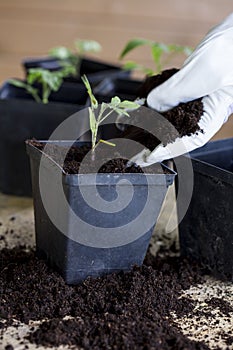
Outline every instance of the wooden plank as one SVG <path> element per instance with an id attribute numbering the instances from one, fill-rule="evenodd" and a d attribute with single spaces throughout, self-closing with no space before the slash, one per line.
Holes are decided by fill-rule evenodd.
<path id="1" fill-rule="evenodd" d="M 213 140 L 215 140 L 220 139 L 233 137 L 233 114 L 229 119 L 227 123 L 225 123 L 215 136 L 214 135 Z"/>
<path id="2" fill-rule="evenodd" d="M 129 31 L 133 28 L 143 28 L 143 31 L 151 32 L 152 30 L 164 32 L 173 30 L 175 35 L 175 33 L 187 31 L 188 32 L 194 32 L 197 34 L 204 34 L 209 28 L 208 24 L 202 21 L 193 19 L 192 21 L 185 19 L 180 20 L 176 18 L 170 19 L 168 23 L 161 18 L 156 18 L 156 22 L 152 16 L 147 18 L 139 14 L 134 16 L 127 14 L 122 15 L 116 14 L 109 14 L 107 17 L 105 14 L 83 13 L 76 13 L 68 11 L 61 12 L 56 10 L 52 11 L 45 11 L 42 9 L 37 10 L 35 9 L 30 9 L 14 8 L 16 9 L 3 8 L 0 12 L 0 21 L 11 21 L 9 22 L 21 21 L 29 25 L 38 23 L 43 24 L 50 24 L 59 26 L 62 25 L 83 25 L 92 27 L 103 27 L 107 30 L 109 27 L 113 28 L 124 28 Z"/>
<path id="3" fill-rule="evenodd" d="M 127 32 L 124 28 L 116 28 L 99 26 L 99 27 L 86 26 L 79 23 L 73 24 L 55 24 L 47 23 L 42 25 L 39 23 L 27 23 L 20 21 L 14 21 L 14 25 L 9 21 L 0 20 L 0 32 L 8 34 L 0 37 L 0 46 L 3 51 L 8 52 L 25 52 L 27 51 L 31 54 L 35 54 L 48 51 L 52 47 L 60 44 L 70 46 L 75 38 L 91 38 L 100 42 L 104 48 L 108 48 L 112 51 L 114 55 L 118 55 L 120 51 L 128 40 L 134 37 L 144 37 L 150 39 L 155 39 L 160 42 L 171 43 L 195 45 L 203 36 L 194 32 L 188 34 L 185 30 L 182 32 L 176 33 L 176 39 L 174 42 L 174 31 L 162 31 L 151 29 L 150 31 L 139 28 L 128 28 Z"/>
<path id="4" fill-rule="evenodd" d="M 145 1 L 137 0 L 120 0 L 116 1 L 106 0 L 92 0 L 86 1 L 78 0 L 42 0 L 38 1 L 34 0 L 8 0 L 2 0 L 0 4 L 0 8 L 6 7 L 11 8 L 29 8 L 49 10 L 59 9 L 61 11 L 65 11 L 68 9 L 73 12 L 100 13 L 107 13 L 123 14 L 127 13 L 134 15 L 139 13 L 150 17 L 177 18 L 194 19 L 192 18 L 214 21 L 212 22 L 218 21 L 232 11 L 232 3 L 228 0 L 211 0 L 211 5 L 209 0 L 199 0 L 193 1 L 181 0 L 177 1 L 171 0 L 149 0 Z"/>

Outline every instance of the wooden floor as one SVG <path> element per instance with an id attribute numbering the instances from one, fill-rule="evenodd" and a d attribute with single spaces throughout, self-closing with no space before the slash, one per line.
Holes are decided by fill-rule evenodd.
<path id="1" fill-rule="evenodd" d="M 99 41 L 103 48 L 98 57 L 107 61 L 117 63 L 119 55 L 123 47 L 128 40 L 137 37 L 141 37 L 161 42 L 195 46 L 212 26 L 216 24 L 232 11 L 232 3 L 228 0 L 198 0 L 194 1 L 188 0 L 139 0 L 65 0 L 0 0 L 0 83 L 11 77 L 23 77 L 24 73 L 21 64 L 22 60 L 26 57 L 33 57 L 45 55 L 51 47 L 62 45 L 73 47 L 74 39 L 93 39 Z M 129 58 L 153 68 L 149 48 L 144 48 L 133 51 Z M 220 136 L 232 136 L 233 122 L 229 122 Z M 181 55 L 173 58 L 170 65 L 180 67 L 185 57 Z"/>

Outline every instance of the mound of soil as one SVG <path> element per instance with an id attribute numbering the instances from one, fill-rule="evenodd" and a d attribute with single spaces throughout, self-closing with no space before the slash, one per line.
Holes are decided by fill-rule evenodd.
<path id="1" fill-rule="evenodd" d="M 209 349 L 203 343 L 192 341 L 182 334 L 172 320 L 171 313 L 173 312 L 180 316 L 200 312 L 195 309 L 195 302 L 181 296 L 182 291 L 202 281 L 202 276 L 197 266 L 179 258 L 154 258 L 148 255 L 143 266 L 134 268 L 132 272 L 114 274 L 94 279 L 89 278 L 81 284 L 76 286 L 68 286 L 58 274 L 47 267 L 44 262 L 36 257 L 34 251 L 25 252 L 23 247 L 10 250 L 4 248 L 1 252 L 0 289 L 1 296 L 0 317 L 7 320 L 7 325 L 11 324 L 14 319 L 27 323 L 31 320 L 45 320 L 37 330 L 32 328 L 28 338 L 30 342 L 45 346 L 74 345 L 87 349 L 205 349 Z"/>

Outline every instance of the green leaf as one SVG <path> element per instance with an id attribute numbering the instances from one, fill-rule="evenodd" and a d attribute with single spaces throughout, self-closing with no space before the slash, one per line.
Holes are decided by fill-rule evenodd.
<path id="1" fill-rule="evenodd" d="M 53 48 L 49 51 L 49 55 L 62 60 L 68 59 L 74 55 L 73 52 L 69 49 L 63 46 L 59 46 L 61 47 L 57 47 Z"/>
<path id="2" fill-rule="evenodd" d="M 130 116 L 126 110 L 118 108 L 115 108 L 114 110 L 119 116 L 124 115 L 128 117 L 130 117 Z"/>
<path id="3" fill-rule="evenodd" d="M 142 67 L 142 72 L 146 73 L 144 74 L 148 76 L 149 76 L 149 77 L 154 75 L 155 74 L 155 70 L 152 69 L 147 67 Z"/>
<path id="4" fill-rule="evenodd" d="M 27 88 L 25 87 L 28 85 L 23 82 L 19 80 L 13 79 L 9 79 L 8 82 L 13 85 L 17 87 L 23 88 Z"/>
<path id="5" fill-rule="evenodd" d="M 119 59 L 124 58 L 129 52 L 138 47 L 145 45 L 150 47 L 153 60 L 156 66 L 156 70 L 153 70 L 137 63 L 138 62 L 130 61 L 126 62 L 123 67 L 126 70 L 139 70 L 143 72 L 149 76 L 160 73 L 163 68 L 163 64 L 169 62 L 168 59 L 162 64 L 162 60 L 163 54 L 167 54 L 169 57 L 174 53 L 183 53 L 188 56 L 193 51 L 191 47 L 173 44 L 167 44 L 156 42 L 149 40 L 141 38 L 136 38 L 129 41 L 124 48 L 121 53 Z"/>
<path id="6" fill-rule="evenodd" d="M 117 145 L 113 143 L 102 139 L 100 139 L 99 142 L 102 143 L 106 144 L 107 145 L 115 147 Z"/>
<path id="7" fill-rule="evenodd" d="M 27 79 L 28 84 L 32 85 L 32 84 L 36 82 L 42 85 L 42 99 L 43 103 L 48 103 L 48 99 L 51 92 L 52 91 L 58 91 L 63 81 L 63 74 L 64 76 L 63 70 L 52 72 L 46 69 L 40 68 L 31 68 L 33 69 L 29 69 L 29 71 Z"/>
<path id="8" fill-rule="evenodd" d="M 161 68 L 161 57 L 163 53 L 163 52 L 167 52 L 168 50 L 165 51 L 163 47 L 164 46 L 157 45 L 159 44 L 154 44 L 151 48 L 152 55 L 154 62 L 155 62 L 157 71 L 160 72 Z"/>
<path id="9" fill-rule="evenodd" d="M 32 95 L 36 102 L 40 103 L 41 101 L 41 97 L 40 99 L 38 89 L 35 88 L 29 85 L 28 84 L 26 89 L 28 93 Z"/>
<path id="10" fill-rule="evenodd" d="M 64 61 L 65 62 L 61 62 L 62 67 L 63 66 L 62 70 L 58 71 L 61 73 L 63 79 L 64 78 L 70 76 L 75 76 L 77 74 L 77 70 L 75 66 L 69 63 Z"/>
<path id="11" fill-rule="evenodd" d="M 33 69 L 29 69 L 27 78 L 27 82 L 30 84 L 33 84 L 35 81 L 39 81 L 37 82 L 41 83 L 41 77 L 42 75 L 41 70 L 43 69 L 39 68 L 31 68 Z"/>
<path id="12" fill-rule="evenodd" d="M 140 67 L 142 66 L 133 61 L 128 61 L 124 63 L 123 68 L 126 70 L 134 70 L 142 68 Z"/>
<path id="13" fill-rule="evenodd" d="M 154 70 L 150 68 L 144 66 L 136 63 L 137 62 L 129 61 L 127 62 L 123 65 L 123 69 L 128 70 L 137 70 L 142 72 L 149 76 L 155 75 L 154 74 Z"/>
<path id="14" fill-rule="evenodd" d="M 13 85 L 20 88 L 24 88 L 28 94 L 32 95 L 36 102 L 40 103 L 41 101 L 41 100 L 38 93 L 38 89 L 34 88 L 34 87 L 26 83 L 19 80 L 13 79 L 9 79 L 8 82 Z"/>
<path id="15" fill-rule="evenodd" d="M 132 101 L 125 100 L 121 102 L 118 107 L 122 108 L 123 109 L 127 109 L 134 110 L 139 108 L 140 106 L 140 105 Z"/>
<path id="16" fill-rule="evenodd" d="M 98 102 L 95 97 L 92 91 L 91 85 L 90 84 L 86 76 L 87 75 L 83 75 L 81 78 L 87 90 L 88 94 L 90 98 L 92 107 L 96 109 L 98 106 Z"/>
<path id="17" fill-rule="evenodd" d="M 46 69 L 38 68 L 32 68 L 34 69 L 29 69 L 28 82 L 31 84 L 35 82 L 37 82 L 43 84 L 47 84 L 53 91 L 57 91 L 59 88 L 62 82 L 62 76 L 60 72 L 52 72 Z"/>
<path id="18" fill-rule="evenodd" d="M 123 59 L 129 52 L 136 48 L 140 46 L 146 45 L 150 45 L 151 43 L 151 41 L 146 39 L 139 38 L 135 38 L 135 39 L 130 40 L 123 49 L 120 55 L 119 59 Z"/>
<path id="19" fill-rule="evenodd" d="M 89 114 L 89 119 L 90 127 L 92 134 L 95 133 L 97 126 L 97 124 L 94 112 L 93 111 L 90 106 L 89 108 L 88 106 Z"/>
<path id="20" fill-rule="evenodd" d="M 114 107 L 119 105 L 120 102 L 121 104 L 121 101 L 119 97 L 117 96 L 116 96 L 112 98 L 110 104 L 111 107 Z"/>
<path id="21" fill-rule="evenodd" d="M 91 40 L 79 40 L 79 39 L 74 42 L 75 47 L 80 55 L 81 54 L 88 52 L 97 52 L 101 51 L 102 47 L 101 46 L 97 41 Z"/>

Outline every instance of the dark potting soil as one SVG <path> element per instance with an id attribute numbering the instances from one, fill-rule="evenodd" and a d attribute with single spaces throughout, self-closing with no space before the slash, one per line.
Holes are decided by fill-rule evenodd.
<path id="1" fill-rule="evenodd" d="M 198 124 L 204 112 L 201 98 L 185 103 L 181 103 L 167 112 L 160 113 L 163 117 L 171 123 L 171 125 L 175 127 L 175 132 L 172 127 L 167 126 L 162 122 L 158 121 L 158 125 L 156 126 L 156 130 L 151 129 L 151 133 L 144 130 L 139 124 L 143 125 L 144 121 L 136 121 L 136 126 L 131 126 L 123 133 L 122 137 L 126 137 L 139 142 L 151 150 L 152 150 L 162 142 L 164 146 L 175 141 L 177 138 L 177 132 L 179 133 L 179 137 L 185 136 L 189 136 L 193 134 L 197 134 L 199 132 L 203 132 L 200 128 Z M 139 98 L 146 98 L 151 90 L 160 85 L 167 80 L 179 70 L 172 68 L 174 69 L 165 70 L 160 74 L 147 78 L 139 89 L 138 94 Z M 160 135 L 160 140 L 156 136 Z"/>
<path id="2" fill-rule="evenodd" d="M 169 173 L 169 170 L 166 168 L 162 168 L 160 164 L 156 164 L 152 166 L 147 167 L 143 170 L 141 167 L 134 163 L 129 166 L 127 164 L 129 159 L 122 158 L 116 154 L 114 159 L 109 159 L 109 146 L 104 145 L 101 150 L 96 160 L 91 160 L 86 164 L 82 167 L 82 172 L 87 173 L 96 173 L 96 165 L 100 156 L 101 158 L 102 166 L 99 168 L 98 173 L 140 173 L 155 174 Z M 62 155 L 64 148 L 60 146 L 54 145 L 46 145 L 46 153 L 59 164 L 63 166 L 63 170 L 68 174 L 75 174 L 79 173 L 79 169 L 83 159 L 90 150 L 90 146 L 84 146 L 78 147 L 72 146 L 69 150 L 66 156 L 64 164 L 61 163 Z M 41 150 L 45 147 L 41 142 L 35 140 L 31 140 L 30 143 L 34 146 Z M 99 148 L 102 146 L 98 146 Z"/>
<path id="3" fill-rule="evenodd" d="M 94 279 L 89 278 L 81 284 L 76 286 L 68 286 L 58 274 L 50 269 L 44 262 L 36 257 L 34 251 L 25 252 L 23 247 L 11 249 L 2 249 L 1 254 L 0 283 L 1 302 L 0 307 L 0 317 L 6 320 L 7 325 L 11 324 L 14 319 L 27 323 L 31 320 L 46 320 L 36 330 L 32 328 L 28 338 L 30 342 L 42 345 L 56 347 L 63 344 L 80 346 L 84 349 L 174 349 L 209 349 L 205 344 L 193 341 L 184 336 L 172 320 L 171 313 L 174 312 L 179 317 L 200 312 L 195 309 L 195 302 L 181 296 L 182 291 L 202 281 L 202 276 L 197 266 L 179 258 L 155 258 L 148 254 L 143 266 L 134 268 L 131 272 L 114 274 Z M 62 319 L 66 316 L 70 316 L 71 318 Z"/>
<path id="4" fill-rule="evenodd" d="M 206 301 L 207 304 L 215 308 L 219 308 L 220 310 L 225 316 L 230 317 L 230 314 L 233 313 L 233 307 L 228 302 L 223 300 L 220 298 L 212 297 L 211 299 Z"/>

